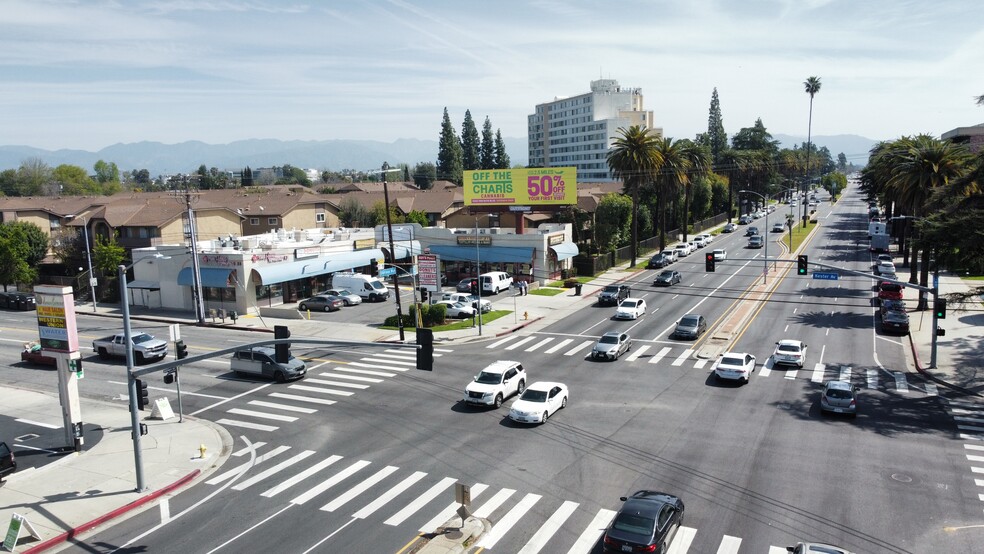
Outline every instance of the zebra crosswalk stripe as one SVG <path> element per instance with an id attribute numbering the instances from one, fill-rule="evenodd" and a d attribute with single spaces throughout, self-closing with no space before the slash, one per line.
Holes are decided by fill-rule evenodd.
<path id="1" fill-rule="evenodd" d="M 502 505 L 510 496 L 516 492 L 514 489 L 505 488 L 498 491 L 492 498 L 487 501 L 473 513 L 474 517 L 479 518 L 488 518 L 492 512 Z"/>
<path id="2" fill-rule="evenodd" d="M 614 510 L 600 509 L 575 542 L 567 554 L 589 554 L 601 535 L 607 527 L 616 514 Z"/>
<path id="3" fill-rule="evenodd" d="M 323 511 L 333 512 L 341 507 L 390 475 L 399 469 L 397 466 L 386 466 L 347 491 L 326 504 L 319 509 Z"/>
<path id="4" fill-rule="evenodd" d="M 305 450 L 290 458 L 250 478 L 238 483 L 231 488 L 241 491 L 307 458 L 316 453 L 315 451 Z"/>
<path id="5" fill-rule="evenodd" d="M 554 340 L 552 337 L 544 338 L 544 339 L 525 350 L 525 352 L 533 352 Z"/>
<path id="6" fill-rule="evenodd" d="M 370 370 L 371 369 L 364 369 L 345 367 L 336 367 L 332 370 L 347 373 L 353 373 L 359 375 L 371 375 L 377 377 L 393 377 L 397 374 L 387 372 Z M 373 365 L 368 367 L 374 367 Z"/>
<path id="7" fill-rule="evenodd" d="M 317 410 L 312 408 L 307 408 L 285 404 L 270 402 L 259 400 L 252 400 L 247 403 L 250 405 L 296 412 L 310 414 L 317 412 Z"/>
<path id="8" fill-rule="evenodd" d="M 409 517 L 443 492 L 458 480 L 451 477 L 446 477 L 432 486 L 426 491 L 384 522 L 385 525 L 396 526 L 401 524 Z"/>
<path id="9" fill-rule="evenodd" d="M 850 382 L 851 378 L 852 367 L 843 365 L 840 368 L 840 373 L 839 380 L 844 381 Z"/>
<path id="10" fill-rule="evenodd" d="M 262 493 L 261 496 L 266 497 L 272 497 L 286 489 L 306 479 L 312 475 L 333 464 L 342 458 L 342 456 L 333 455 L 293 476 L 282 483 Z"/>
<path id="11" fill-rule="evenodd" d="M 870 368 L 866 370 L 867 389 L 876 389 L 878 386 L 878 370 L 874 368 Z"/>
<path id="12" fill-rule="evenodd" d="M 514 350 L 523 345 L 535 339 L 537 336 L 532 335 L 522 339 L 507 347 L 506 346 L 506 350 Z"/>
<path id="13" fill-rule="evenodd" d="M 519 550 L 518 554 L 538 554 L 576 509 L 580 504 L 572 501 L 565 501 L 536 532 L 523 547 Z"/>
<path id="14" fill-rule="evenodd" d="M 742 540 L 740 538 L 727 535 L 724 535 L 716 554 L 738 554 Z"/>
<path id="15" fill-rule="evenodd" d="M 510 336 L 505 338 L 498 341 L 492 343 L 486 346 L 487 349 L 494 349 L 514 339 L 516 337 Z"/>
<path id="16" fill-rule="evenodd" d="M 528 493 L 511 509 L 498 521 L 493 525 L 489 532 L 484 535 L 477 544 L 479 548 L 492 549 L 499 540 L 543 497 L 532 493 Z"/>
<path id="17" fill-rule="evenodd" d="M 684 526 L 680 526 L 677 531 L 672 543 L 667 551 L 667 554 L 684 554 L 688 552 L 691 544 L 696 534 L 696 529 L 694 528 Z"/>
<path id="18" fill-rule="evenodd" d="M 297 496 L 290 501 L 291 504 L 302 504 L 313 498 L 352 475 L 371 463 L 370 461 L 360 460 L 331 477 L 323 481 L 302 494 Z"/>
<path id="19" fill-rule="evenodd" d="M 272 393 L 268 395 L 271 397 L 297 401 L 322 405 L 330 405 L 336 403 L 336 401 L 332 400 L 309 397 L 300 395 L 296 395 L 285 393 Z"/>
<path id="20" fill-rule="evenodd" d="M 395 498 L 428 474 L 425 472 L 417 471 L 379 496 L 372 502 L 353 514 L 352 517 L 358 519 L 364 519 Z"/>
<path id="21" fill-rule="evenodd" d="M 244 416 L 287 422 L 292 422 L 297 421 L 298 417 L 279 414 L 273 414 L 265 412 L 260 412 L 253 410 L 249 410 L 238 408 L 232 408 L 227 411 L 227 413 Z"/>
<path id="22" fill-rule="evenodd" d="M 650 364 L 655 364 L 667 355 L 671 351 L 671 347 L 664 347 L 652 357 L 650 359 L 648 362 Z"/>
<path id="23" fill-rule="evenodd" d="M 565 356 L 572 356 L 581 350 L 591 345 L 593 341 L 583 341 L 579 345 L 564 353 Z"/>
<path id="24" fill-rule="evenodd" d="M 321 385 L 338 386 L 358 389 L 363 390 L 369 388 L 369 385 L 358 383 L 345 382 L 330 380 L 326 380 L 314 378 L 309 378 L 304 381 L 306 382 Z"/>
<path id="25" fill-rule="evenodd" d="M 444 524 L 456 511 L 459 506 L 458 502 L 453 502 L 420 528 L 418 532 L 425 533 L 431 533 L 439 526 Z M 489 487 L 487 484 L 480 483 L 470 486 L 470 496 L 473 501 L 485 490 Z"/>
<path id="26" fill-rule="evenodd" d="M 906 393 L 908 392 L 908 387 L 906 379 L 905 374 L 901 372 L 893 372 L 894 378 L 895 378 L 896 388 L 899 392 Z"/>
<path id="27" fill-rule="evenodd" d="M 255 430 L 260 431 L 269 432 L 276 431 L 280 426 L 267 425 L 230 419 L 226 418 L 223 418 L 216 421 L 218 424 Z"/>
<path id="28" fill-rule="evenodd" d="M 291 390 L 292 389 L 303 391 L 314 392 L 324 394 L 330 394 L 344 396 L 352 396 L 354 393 L 350 391 L 344 391 L 319 387 L 313 387 L 305 385 L 290 385 Z"/>
<path id="29" fill-rule="evenodd" d="M 685 349 L 681 355 L 672 362 L 671 366 L 681 366 L 690 356 L 694 351 L 691 349 Z"/>
<path id="30" fill-rule="evenodd" d="M 232 478 L 250 467 L 253 463 L 258 464 L 270 459 L 290 449 L 290 446 L 279 446 L 268 452 L 256 457 L 254 462 L 246 462 L 210 479 L 206 481 L 206 484 L 211 485 L 219 484 Z"/>
<path id="31" fill-rule="evenodd" d="M 796 379 L 799 370 L 795 369 L 790 369 L 785 372 L 784 378 L 788 380 L 792 380 Z"/>
<path id="32" fill-rule="evenodd" d="M 811 378 L 811 382 L 817 383 L 821 383 L 824 378 L 825 368 L 826 370 L 825 364 L 821 363 L 816 363 Z"/>
<path id="33" fill-rule="evenodd" d="M 626 358 L 627 361 L 634 361 L 637 359 L 650 348 L 650 345 L 642 345 L 635 350 L 631 355 Z"/>
<path id="34" fill-rule="evenodd" d="M 556 345 L 549 349 L 544 352 L 548 354 L 552 354 L 560 350 L 567 345 L 574 341 L 571 339 L 564 339 Z"/>
<path id="35" fill-rule="evenodd" d="M 337 379 L 343 379 L 353 381 L 371 383 L 380 383 L 384 380 L 375 378 L 358 376 L 339 373 L 320 373 L 319 376 Z"/>

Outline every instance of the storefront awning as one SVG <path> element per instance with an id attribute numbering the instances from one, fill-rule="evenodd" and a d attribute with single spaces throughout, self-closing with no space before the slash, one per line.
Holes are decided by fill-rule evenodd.
<path id="1" fill-rule="evenodd" d="M 528 247 L 480 246 L 477 253 L 480 263 L 532 263 L 534 248 Z M 472 246 L 433 245 L 429 247 L 430 253 L 439 255 L 442 261 L 476 262 L 476 247 Z"/>
<path id="2" fill-rule="evenodd" d="M 394 248 L 396 255 L 393 259 L 402 259 L 422 254 L 423 252 L 419 241 L 394 241 Z M 382 241 L 377 244 L 385 253 L 389 253 L 389 241 Z"/>
<path id="3" fill-rule="evenodd" d="M 136 280 L 132 281 L 127 281 L 127 289 L 135 289 L 156 290 L 160 290 L 160 284 L 159 282 L 144 280 Z"/>
<path id="4" fill-rule="evenodd" d="M 571 242 L 564 242 L 549 247 L 556 255 L 558 261 L 564 260 L 579 255 L 579 249 L 575 243 Z"/>
<path id="5" fill-rule="evenodd" d="M 223 268 L 201 268 L 201 282 L 203 287 L 218 288 L 233 288 L 234 285 L 230 284 L 230 276 L 236 270 Z M 193 286 L 194 275 L 192 267 L 187 267 L 180 270 L 177 281 L 179 286 Z"/>
<path id="6" fill-rule="evenodd" d="M 324 257 L 285 263 L 257 266 L 252 269 L 259 276 L 261 285 L 268 285 L 335 272 L 350 270 L 357 267 L 370 265 L 372 259 L 381 259 L 383 255 L 380 249 L 368 249 L 359 251 L 329 254 Z"/>

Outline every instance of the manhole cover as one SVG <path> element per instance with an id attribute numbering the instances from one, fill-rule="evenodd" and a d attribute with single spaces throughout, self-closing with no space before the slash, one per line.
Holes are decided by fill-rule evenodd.
<path id="1" fill-rule="evenodd" d="M 913 479 L 906 475 L 897 473 L 891 475 L 891 478 L 897 481 L 905 483 L 910 483 Z"/>

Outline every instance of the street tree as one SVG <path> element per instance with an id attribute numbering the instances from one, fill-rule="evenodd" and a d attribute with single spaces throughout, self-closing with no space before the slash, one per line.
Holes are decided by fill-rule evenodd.
<path id="1" fill-rule="evenodd" d="M 806 169 L 807 173 L 803 191 L 805 193 L 809 187 L 809 181 L 810 177 L 809 170 L 809 161 L 811 146 L 812 120 L 812 109 L 814 96 L 821 90 L 821 81 L 819 77 L 811 76 L 803 83 L 805 91 L 810 96 L 810 103 L 808 125 L 808 135 L 806 159 Z M 807 225 L 807 221 L 806 206 L 804 202 L 803 211 L 802 226 L 804 229 Z"/>
<path id="2" fill-rule="evenodd" d="M 462 126 L 461 138 L 463 170 L 472 170 L 480 168 L 480 138 L 474 121 L 471 115 L 470 110 L 466 110 Z"/>
<path id="3" fill-rule="evenodd" d="M 62 190 L 62 194 L 69 196 L 76 196 L 92 194 L 101 194 L 102 187 L 95 180 L 91 178 L 86 170 L 79 166 L 67 164 L 63 164 L 56 167 L 52 172 L 52 179 L 56 182 L 61 184 Z"/>
<path id="4" fill-rule="evenodd" d="M 22 161 L 17 171 L 16 190 L 18 196 L 36 196 L 41 194 L 45 185 L 51 181 L 52 170 L 44 161 L 36 157 Z"/>
<path id="5" fill-rule="evenodd" d="M 501 130 L 497 129 L 495 136 L 494 151 L 494 160 L 493 169 L 509 169 L 511 165 L 510 159 L 506 151 L 505 145 L 501 134 Z"/>
<path id="6" fill-rule="evenodd" d="M 663 160 L 658 148 L 660 139 L 658 135 L 644 126 L 635 125 L 628 128 L 619 128 L 607 156 L 607 162 L 614 176 L 623 181 L 623 190 L 632 199 L 631 220 L 631 265 L 635 266 L 638 246 L 638 223 L 639 199 L 644 189 L 654 181 L 663 164 Z"/>
<path id="7" fill-rule="evenodd" d="M 27 234 L 24 225 L 19 225 L 15 223 L 0 223 L 0 258 L 3 262 L 0 266 L 0 284 L 4 285 L 4 291 L 9 285 L 24 284 L 32 284 L 37 278 L 36 264 L 32 265 L 30 261 L 32 257 L 32 248 L 28 241 Z"/>
<path id="8" fill-rule="evenodd" d="M 715 166 L 721 162 L 721 155 L 728 147 L 728 137 L 724 128 L 718 93 L 716 87 L 713 90 L 709 111 L 707 141 L 710 151 L 712 164 Z"/>
<path id="9" fill-rule="evenodd" d="M 434 182 L 437 178 L 437 170 L 435 165 L 430 162 L 419 162 L 414 168 L 412 176 L 412 179 L 416 186 L 422 190 L 427 190 L 432 188 Z"/>
<path id="10" fill-rule="evenodd" d="M 446 106 L 445 108 L 442 121 L 437 162 L 436 166 L 438 179 L 450 181 L 460 186 L 463 184 L 463 155 L 461 143 L 451 123 Z"/>
<path id="11" fill-rule="evenodd" d="M 486 116 L 483 126 L 480 150 L 480 169 L 495 169 L 495 139 L 492 131 L 492 127 L 489 118 Z"/>
<path id="12" fill-rule="evenodd" d="M 628 241 L 636 242 L 631 239 L 631 227 L 627 225 L 633 211 L 632 201 L 629 197 L 615 193 L 607 193 L 599 201 L 595 216 L 594 243 L 600 252 L 610 252 L 623 245 Z"/>

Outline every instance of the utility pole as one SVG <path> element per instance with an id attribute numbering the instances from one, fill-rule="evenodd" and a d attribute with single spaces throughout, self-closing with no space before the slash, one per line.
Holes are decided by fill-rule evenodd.
<path id="1" fill-rule="evenodd" d="M 187 213 L 187 217 L 189 224 L 189 233 L 191 244 L 191 249 L 193 272 L 193 298 L 195 306 L 196 318 L 199 326 L 205 326 L 205 317 L 202 293 L 201 273 L 198 256 L 197 247 L 196 225 L 194 213 L 192 207 L 191 194 L 188 183 L 186 180 L 185 185 L 185 198 Z"/>
<path id="2" fill-rule="evenodd" d="M 387 179 L 388 163 L 384 162 L 381 170 L 383 181 L 384 197 L 386 220 L 390 249 L 390 255 L 395 266 L 395 259 L 396 259 L 389 201 Z M 405 342 L 405 335 L 404 326 L 402 318 L 402 305 L 399 284 L 399 279 L 398 275 L 395 271 L 392 277 L 396 299 L 398 321 L 399 337 L 401 342 Z"/>

